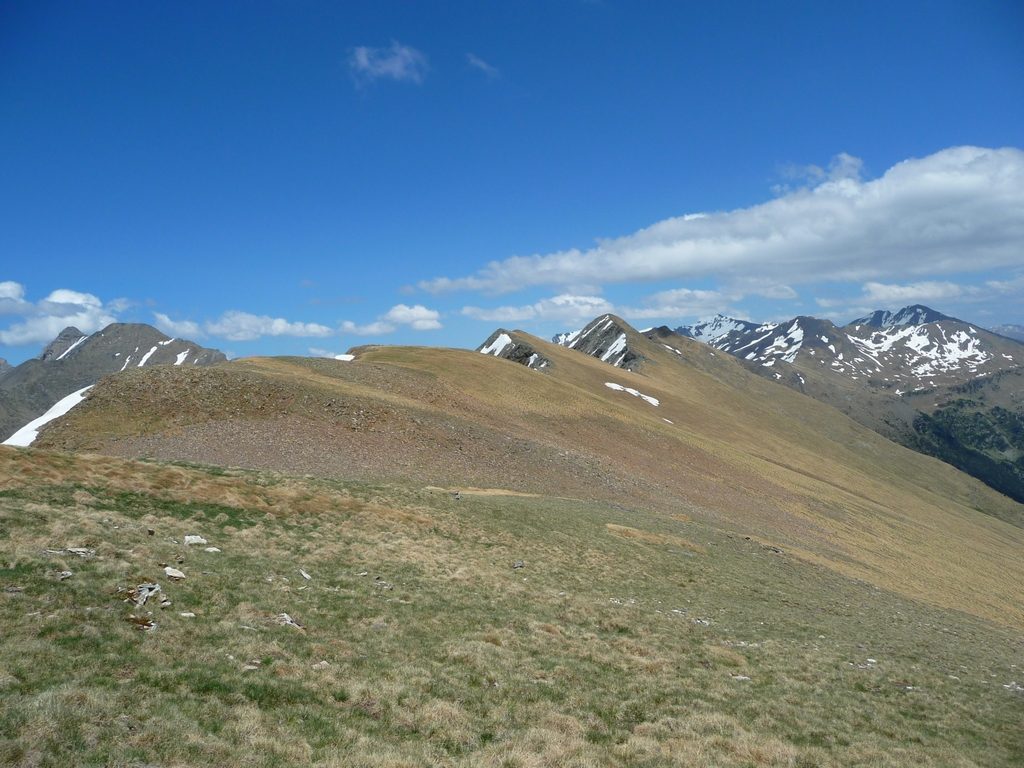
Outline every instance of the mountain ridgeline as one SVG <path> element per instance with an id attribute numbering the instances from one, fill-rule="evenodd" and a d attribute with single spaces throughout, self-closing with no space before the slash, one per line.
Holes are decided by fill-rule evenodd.
<path id="1" fill-rule="evenodd" d="M 643 334 L 670 348 L 678 347 L 680 338 L 692 339 L 737 358 L 745 369 L 833 406 L 860 423 L 901 444 L 947 462 L 1018 501 L 1024 499 L 1024 343 L 918 304 L 893 312 L 880 310 L 840 327 L 827 320 L 801 315 L 785 322 L 759 324 L 720 315 L 691 326 L 651 328 Z M 635 346 L 625 342 L 631 329 L 622 321 L 603 315 L 578 331 L 556 335 L 555 343 L 585 352 L 613 364 L 620 360 L 636 360 Z M 623 339 L 610 355 L 612 339 Z"/>
<path id="2" fill-rule="evenodd" d="M 44 349 L 40 356 L 13 367 L 0 368 L 0 439 L 6 438 L 72 393 L 94 384 L 105 376 L 135 368 L 161 365 L 182 366 L 205 366 L 225 361 L 226 357 L 221 351 L 206 348 L 189 340 L 170 338 L 150 325 L 116 323 L 92 334 L 86 334 L 73 327 L 64 328 Z"/>

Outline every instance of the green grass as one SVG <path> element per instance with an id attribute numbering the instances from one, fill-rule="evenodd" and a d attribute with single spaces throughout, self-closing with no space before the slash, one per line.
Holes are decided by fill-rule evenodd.
<path id="1" fill-rule="evenodd" d="M 1013 766 L 1023 761 L 1024 697 L 1002 686 L 1024 678 L 1020 632 L 926 605 L 767 549 L 755 540 L 636 509 L 542 497 L 450 495 L 411 487 L 296 481 L 253 473 L 225 478 L 194 467 L 176 469 L 198 487 L 209 478 L 263 504 L 246 507 L 225 503 L 223 493 L 185 503 L 146 478 L 161 466 L 126 464 L 115 479 L 74 485 L 12 482 L 0 495 L 3 556 L 0 578 L 0 765 L 453 766 Z M 133 609 L 116 590 L 156 580 L 174 604 Z M 94 547 L 94 558 L 43 555 L 44 548 Z M 179 544 L 185 533 L 201 533 L 221 554 Z M 157 629 L 142 633 L 125 620 L 150 610 Z M 163 576 L 162 562 L 179 566 L 188 576 L 177 584 Z M 304 625 L 303 631 L 274 621 L 284 611 Z M 609 525 L 644 532 L 648 538 L 618 535 Z"/>

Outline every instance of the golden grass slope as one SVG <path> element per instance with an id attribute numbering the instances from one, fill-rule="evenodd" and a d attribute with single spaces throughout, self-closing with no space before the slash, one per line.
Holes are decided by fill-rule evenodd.
<path id="1" fill-rule="evenodd" d="M 530 336 L 519 334 L 553 362 L 544 373 L 469 351 L 413 347 L 365 347 L 353 362 L 292 358 L 253 358 L 206 370 L 137 370 L 104 380 L 81 406 L 42 433 L 39 446 L 277 470 L 328 477 L 491 488 L 615 503 L 625 508 L 679 514 L 773 543 L 805 559 L 884 588 L 1020 628 L 1024 626 L 1024 609 L 1018 599 L 1024 580 L 1024 508 L 944 464 L 896 446 L 829 407 L 744 371 L 740 364 L 695 342 L 681 339 L 673 350 L 629 331 L 629 344 L 647 359 L 640 372 L 631 373 Z M 659 406 L 605 384 L 621 385 L 658 400 Z"/>

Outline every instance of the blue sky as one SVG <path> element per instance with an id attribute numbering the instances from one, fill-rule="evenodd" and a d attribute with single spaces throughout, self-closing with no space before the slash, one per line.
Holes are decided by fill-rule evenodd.
<path id="1" fill-rule="evenodd" d="M 475 346 L 500 324 L 548 336 L 610 310 L 641 326 L 688 321 L 720 311 L 758 320 L 813 313 L 845 321 L 867 310 L 921 302 L 982 324 L 1024 322 L 1024 14 L 1020 2 L 647 2 L 389 3 L 385 2 L 51 3 L 37 0 L 0 6 L 0 217 L 0 355 L 15 363 L 33 354 L 65 324 L 90 332 L 113 320 L 148 322 L 237 355 L 337 353 L 364 342 Z"/>

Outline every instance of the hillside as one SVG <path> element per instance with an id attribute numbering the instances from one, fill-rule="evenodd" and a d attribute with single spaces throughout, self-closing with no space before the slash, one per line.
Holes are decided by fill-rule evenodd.
<path id="1" fill-rule="evenodd" d="M 18 430 L 72 393 L 94 384 L 105 375 L 140 367 L 164 365 L 210 365 L 227 359 L 220 351 L 203 347 L 191 341 L 171 338 L 149 325 L 116 323 L 92 334 L 85 334 L 73 327 L 66 328 L 46 346 L 40 356 L 5 370 L 0 366 L 0 440 L 9 438 Z"/>
<path id="2" fill-rule="evenodd" d="M 956 544 L 931 552 L 931 578 L 965 566 L 942 584 L 954 601 L 985 585 L 984 569 L 999 570 L 1008 589 L 992 594 L 1001 622 L 908 597 L 896 581 L 887 589 L 815 563 L 808 552 L 777 539 L 734 533 L 721 522 L 612 503 L 491 488 L 454 490 L 413 484 L 371 484 L 0 448 L 0 521 L 6 559 L 0 567 L 0 687 L 0 762 L 6 765 L 433 766 L 779 766 L 1016 766 L 1024 756 L 1019 730 L 1024 711 L 1018 616 L 1020 528 L 964 516 L 948 532 Z M 863 548 L 900 550 L 910 522 L 877 518 Z M 844 525 L 836 508 L 816 522 Z M 496 471 L 494 482 L 519 486 L 516 477 Z M 947 513 L 937 510 L 936 529 L 950 523 Z"/>
<path id="3" fill-rule="evenodd" d="M 516 331 L 509 338 L 541 351 L 551 364 L 541 371 L 481 353 L 425 348 L 368 347 L 355 350 L 354 362 L 294 358 L 241 360 L 210 368 L 139 369 L 102 381 L 79 407 L 42 431 L 38 446 L 273 470 L 327 477 L 451 486 L 501 487 L 549 496 L 565 496 L 669 515 L 683 513 L 734 532 L 758 537 L 838 572 L 939 604 L 1016 626 L 1024 616 L 1015 596 L 1024 566 L 1014 554 L 1022 533 L 1022 507 L 934 460 L 896 446 L 827 407 L 749 373 L 736 361 L 688 339 L 677 349 L 649 340 L 629 329 L 629 344 L 644 361 L 642 373 L 631 373 Z M 945 559 L 952 533 L 973 540 L 984 558 Z"/>
<path id="4" fill-rule="evenodd" d="M 720 316 L 706 322 L 675 329 L 678 334 L 696 338 L 743 361 L 750 370 L 835 407 L 862 424 L 910 448 L 938 458 L 974 476 L 1017 501 L 1024 502 L 1024 462 L 1019 461 L 1024 443 L 1015 424 L 1024 420 L 1024 389 L 1021 377 L 1024 346 L 1010 334 L 1001 335 L 920 305 L 912 305 L 895 312 L 879 310 L 839 328 L 827 320 L 799 316 L 783 323 L 752 324 Z M 976 393 L 967 403 L 962 396 L 967 390 Z"/>

